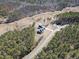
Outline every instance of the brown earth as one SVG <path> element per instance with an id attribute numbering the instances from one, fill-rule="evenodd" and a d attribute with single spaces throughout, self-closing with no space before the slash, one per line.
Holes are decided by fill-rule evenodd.
<path id="1" fill-rule="evenodd" d="M 0 24 L 0 35 L 3 33 L 10 31 L 11 31 L 18 28 L 21 29 L 27 27 L 31 24 L 33 24 L 33 22 L 37 22 L 38 19 L 39 21 L 45 19 L 46 21 L 49 17 L 50 18 L 52 19 L 54 15 L 65 12 L 69 12 L 70 11 L 75 12 L 79 12 L 79 6 L 76 7 L 69 7 L 65 8 L 61 11 L 49 12 L 43 13 L 36 15 L 35 15 L 31 17 L 27 17 L 14 22 L 6 24 Z"/>

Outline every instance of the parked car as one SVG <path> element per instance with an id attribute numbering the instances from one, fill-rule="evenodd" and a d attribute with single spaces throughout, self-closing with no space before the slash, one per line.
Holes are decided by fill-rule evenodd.
<path id="1" fill-rule="evenodd" d="M 43 25 L 39 25 L 37 29 L 37 34 L 40 34 L 44 32 L 45 28 Z"/>

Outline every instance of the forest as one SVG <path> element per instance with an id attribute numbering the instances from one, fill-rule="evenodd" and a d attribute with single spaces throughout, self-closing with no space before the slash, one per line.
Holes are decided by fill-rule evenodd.
<path id="1" fill-rule="evenodd" d="M 70 25 L 75 23 L 79 23 L 79 12 L 65 12 L 67 13 L 62 13 L 58 15 L 56 15 L 57 19 L 56 21 L 52 22 L 52 24 L 63 25 L 70 24 Z"/>
<path id="2" fill-rule="evenodd" d="M 35 40 L 35 34 L 33 33 L 35 33 L 34 29 L 34 25 L 32 26 L 31 26 L 20 31 L 14 30 L 16 31 L 10 32 L 12 31 L 5 33 L 5 34 L 0 36 L 0 59 L 20 59 L 29 53 L 33 48 L 35 44 L 34 38 Z"/>
<path id="3" fill-rule="evenodd" d="M 59 30 L 52 39 L 50 43 L 49 43 L 47 47 L 43 48 L 42 52 L 37 55 L 35 59 L 79 59 L 79 23 L 74 23 L 72 24 L 71 24 L 65 28 L 63 30 L 62 28 L 60 32 Z M 69 13 L 66 14 L 63 14 L 62 17 L 64 16 L 69 16 L 67 14 Z M 77 16 L 79 16 L 78 14 Z M 69 15 L 70 15 L 71 14 L 69 14 Z M 74 15 L 75 15 L 75 14 L 74 13 Z M 66 17 L 66 18 L 67 18 L 68 17 Z M 76 16 L 76 18 L 77 18 L 77 17 Z M 71 17 L 71 19 L 72 19 L 72 18 Z M 79 21 L 79 18 L 78 19 Z M 63 20 L 64 20 L 64 19 L 63 18 Z"/>
<path id="4" fill-rule="evenodd" d="M 67 27 L 59 32 L 57 32 L 55 36 L 54 35 L 54 39 L 53 37 L 50 43 L 49 43 L 47 47 L 43 49 L 41 53 L 37 55 L 38 56 L 34 59 L 68 59 L 66 58 L 70 59 L 74 58 L 72 59 L 79 59 L 79 24 L 74 24 L 76 25 L 72 25 L 68 27 Z"/>

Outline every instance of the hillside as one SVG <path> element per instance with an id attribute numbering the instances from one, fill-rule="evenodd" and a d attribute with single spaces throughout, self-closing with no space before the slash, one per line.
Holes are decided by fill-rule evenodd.
<path id="1" fill-rule="evenodd" d="M 60 58 L 61 59 L 65 59 L 66 55 L 69 59 L 72 58 L 79 58 L 78 48 L 79 30 L 79 11 L 78 0 L 74 1 L 75 0 L 60 0 L 62 1 L 56 0 L 35 0 L 27 0 L 23 2 L 23 0 L 18 0 L 14 1 L 12 0 L 8 0 L 6 1 L 2 0 L 2 2 L 0 2 L 0 13 L 1 18 L 0 23 L 0 47 L 1 51 L 0 58 L 3 59 L 22 59 L 20 58 L 27 59 L 33 59 L 36 55 L 36 59 L 52 59 L 52 58 L 56 59 Z M 37 31 L 39 24 L 43 23 L 44 21 L 44 27 L 45 27 L 43 32 L 41 33 L 43 34 L 38 34 Z M 64 29 L 61 30 L 61 28 L 64 28 L 66 24 L 69 25 L 69 26 Z M 68 6 L 74 6 L 72 7 L 66 7 Z M 6 7 L 10 7 L 9 9 Z M 51 41 L 51 37 L 52 39 Z M 6 3 L 8 4 L 5 4 Z M 75 6 L 77 7 L 74 7 Z M 60 8 L 61 7 L 63 8 Z M 56 11 L 57 10 L 59 11 Z"/>
<path id="2" fill-rule="evenodd" d="M 4 10 L 8 12 L 14 13 L 14 12 L 18 14 L 20 15 L 16 15 L 15 13 L 15 16 L 14 17 L 18 19 L 15 20 L 20 19 L 24 17 L 31 16 L 42 13 L 52 11 L 61 10 L 66 7 L 70 7 L 79 6 L 79 0 L 59 0 L 61 1 L 57 0 L 0 0 L 0 6 L 3 6 Z M 18 16 L 19 16 L 20 17 L 18 17 Z M 10 20 L 10 19 L 9 18 L 9 20 Z M 12 20 L 13 20 L 13 19 L 12 18 Z"/>
<path id="3" fill-rule="evenodd" d="M 68 7 L 66 8 L 61 11 L 49 12 L 43 13 L 36 15 L 35 15 L 31 17 L 26 17 L 22 19 L 17 20 L 19 21 L 15 21 L 11 23 L 6 24 L 8 23 L 4 24 L 0 24 L 0 29 L 1 27 L 0 31 L 0 35 L 8 31 L 12 31 L 16 29 L 19 30 L 17 29 L 22 29 L 29 26 L 30 25 L 32 25 L 34 21 L 36 24 L 37 20 L 41 20 L 40 21 L 42 20 L 42 22 L 45 18 L 47 21 L 47 18 L 51 18 L 52 19 L 55 15 L 66 12 L 73 11 L 71 12 L 76 12 L 77 11 L 78 12 L 79 12 L 78 8 L 79 9 L 78 5 L 77 7 Z M 3 18 L 2 20 L 4 21 Z M 54 21 L 53 19 L 52 21 Z M 74 11 L 74 10 L 75 10 L 75 11 Z"/>
<path id="4" fill-rule="evenodd" d="M 65 24 L 63 25 L 68 24 L 70 25 L 60 31 L 58 31 L 47 46 L 47 47 L 44 48 L 40 54 L 39 53 L 35 59 L 79 59 L 79 20 L 78 16 L 79 18 L 79 13 L 76 13 L 70 12 L 68 13 L 63 13 L 58 15 L 59 19 L 55 21 L 61 22 L 59 23 L 62 23 L 57 25 L 59 25 L 63 24 L 61 25 Z M 69 21 L 70 20 L 72 21 Z"/>
<path id="5" fill-rule="evenodd" d="M 78 59 L 79 57 L 79 24 L 75 24 L 77 25 L 72 25 L 68 27 L 67 27 L 64 29 L 56 33 L 57 34 L 53 37 L 55 38 L 52 38 L 51 42 L 49 43 L 47 47 L 43 49 L 41 53 L 39 54 L 38 55 L 35 59 Z"/>
<path id="6" fill-rule="evenodd" d="M 61 25 L 58 25 L 55 23 L 51 25 L 50 23 L 49 25 L 46 27 L 46 29 L 43 34 L 41 34 L 42 36 L 40 37 L 39 43 L 37 45 L 29 54 L 25 56 L 23 59 L 31 59 L 34 58 L 35 56 L 40 53 L 44 47 L 46 47 L 47 44 L 50 42 L 52 37 L 54 37 L 55 34 L 57 31 L 60 31 L 60 29 L 66 27 L 63 25 L 62 27 Z M 65 19 L 67 19 L 67 17 L 66 16 L 70 15 L 69 16 L 72 16 L 72 18 L 69 19 L 69 21 L 72 19 L 72 21 L 75 21 L 78 20 L 78 17 L 76 17 L 76 16 L 78 16 L 79 13 L 79 11 L 78 11 L 78 7 L 74 7 L 72 8 L 72 7 L 69 7 L 69 8 L 68 7 L 62 10 L 63 11 L 47 12 L 47 13 L 43 13 L 38 15 L 33 16 L 34 18 L 32 18 L 36 20 L 36 19 L 44 20 L 44 19 L 47 20 L 50 16 L 51 20 L 53 23 L 54 21 L 60 21 L 61 19 L 58 19 L 57 15 L 59 15 L 59 16 L 62 15 L 62 18 L 63 16 L 65 17 L 65 19 L 62 19 L 64 22 L 68 22 L 68 24 L 70 24 L 71 25 L 72 22 L 65 21 Z M 38 21 L 38 22 L 36 22 L 36 24 L 41 22 Z M 37 37 L 39 37 L 40 35 L 37 34 L 38 36 Z M 37 58 L 40 58 L 40 57 L 37 57 Z M 63 22 L 61 21 L 61 23 Z M 67 15 L 64 15 L 67 14 Z M 74 16 L 75 16 L 75 19 Z M 72 23 L 75 24 L 75 23 Z M 75 15 L 77 15 L 75 16 Z M 75 10 L 75 11 L 74 10 Z M 77 10 L 77 11 L 76 11 Z M 74 19 L 73 18 L 74 18 Z M 66 25 L 66 24 L 65 24 Z M 39 38 L 38 38 L 39 39 Z M 44 59 L 45 59 L 45 58 Z"/>
<path id="7" fill-rule="evenodd" d="M 0 36 L 0 59 L 20 59 L 26 55 L 30 53 L 30 50 L 31 52 L 34 47 L 35 43 L 35 34 L 34 25 L 29 27 L 22 29 L 24 30 L 19 31 L 15 30 L 16 31 L 10 31 L 6 33 L 5 34 Z"/>

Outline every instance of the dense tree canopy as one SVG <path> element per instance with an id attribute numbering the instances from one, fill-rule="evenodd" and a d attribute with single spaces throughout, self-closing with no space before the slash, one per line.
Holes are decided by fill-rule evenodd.
<path id="1" fill-rule="evenodd" d="M 79 12 L 68 12 L 64 13 L 57 15 L 57 20 L 51 23 L 54 23 L 58 25 L 63 25 L 70 24 L 79 23 Z"/>
<path id="2" fill-rule="evenodd" d="M 33 26 L 26 28 L 21 31 L 8 32 L 1 36 L 0 39 L 0 59 L 20 59 L 24 56 L 28 54 L 33 48 L 34 42 L 34 34 L 35 36 L 34 31 L 34 26 Z"/>
<path id="3" fill-rule="evenodd" d="M 49 43 L 47 47 L 43 49 L 41 53 L 37 55 L 38 56 L 34 59 L 79 59 L 79 23 L 74 23 L 72 24 L 71 24 L 67 27 L 63 29 L 55 34 L 54 39 L 53 37 L 50 43 Z M 73 17 L 75 17 L 74 21 L 75 19 L 79 20 L 78 16 L 79 18 L 79 13 L 65 13 L 60 15 L 62 18 L 64 16 L 66 20 L 67 18 L 68 20 L 73 19 Z M 68 19 L 68 18 L 70 17 L 70 19 Z"/>
<path id="4" fill-rule="evenodd" d="M 35 58 L 38 59 L 68 59 L 66 58 L 71 59 L 71 58 L 75 59 L 79 59 L 79 24 L 75 24 L 77 25 L 72 25 L 68 27 L 67 27 L 59 32 L 57 32 L 55 36 L 52 40 L 48 45 L 47 47 L 43 49 L 41 53 Z"/>

